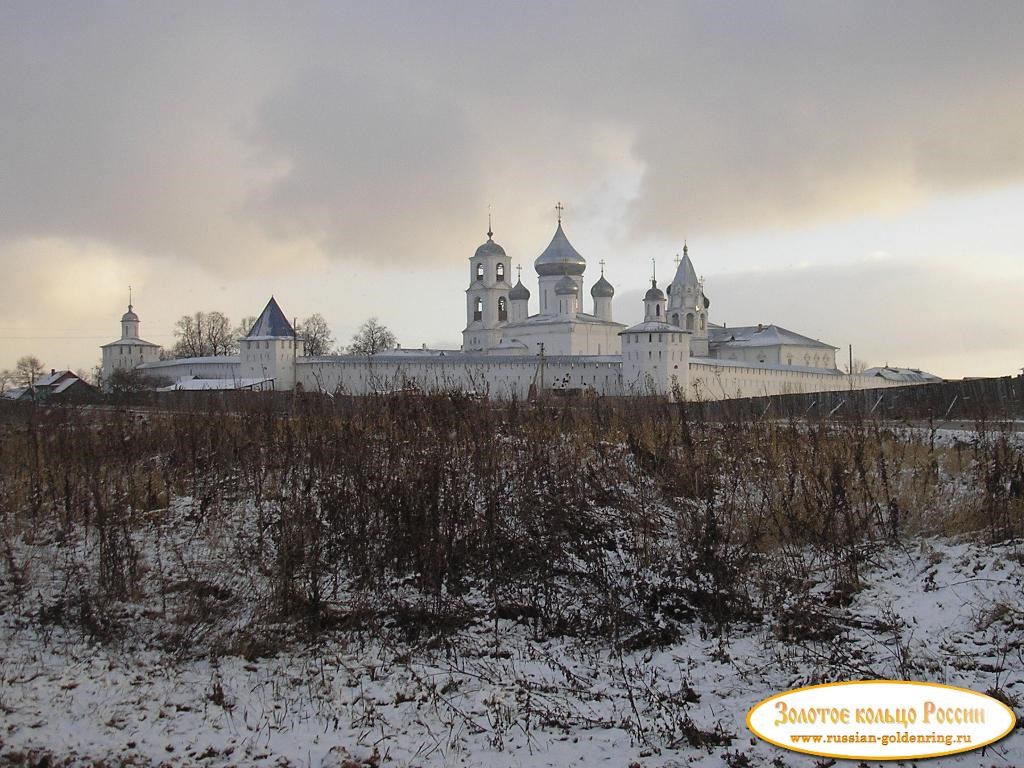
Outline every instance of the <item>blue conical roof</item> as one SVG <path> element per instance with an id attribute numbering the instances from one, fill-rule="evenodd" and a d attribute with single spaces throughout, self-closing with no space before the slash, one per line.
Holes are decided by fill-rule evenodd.
<path id="1" fill-rule="evenodd" d="M 248 333 L 246 338 L 261 337 L 294 337 L 295 333 L 293 328 L 275 300 L 272 296 L 265 308 Z"/>

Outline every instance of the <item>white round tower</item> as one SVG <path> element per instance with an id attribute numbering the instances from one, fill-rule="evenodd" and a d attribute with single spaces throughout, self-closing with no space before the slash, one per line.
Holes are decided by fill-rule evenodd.
<path id="1" fill-rule="evenodd" d="M 512 289 L 509 280 L 511 267 L 510 260 L 502 247 L 493 240 L 493 233 L 489 225 L 486 242 L 477 248 L 470 260 L 470 284 L 466 291 L 467 313 L 467 324 L 463 332 L 463 349 L 467 351 L 481 351 L 498 344 L 501 338 L 501 327 L 510 320 L 510 293 Z"/>

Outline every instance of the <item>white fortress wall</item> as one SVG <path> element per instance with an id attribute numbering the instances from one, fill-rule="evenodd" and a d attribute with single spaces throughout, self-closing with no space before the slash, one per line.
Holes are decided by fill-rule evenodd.
<path id="1" fill-rule="evenodd" d="M 176 381 L 182 378 L 189 378 L 235 380 L 241 378 L 240 358 L 236 356 L 217 356 L 209 357 L 171 359 L 147 363 L 137 366 L 138 370 L 146 376 L 165 378 Z"/>
<path id="2" fill-rule="evenodd" d="M 306 391 L 342 392 L 350 394 L 391 391 L 411 386 L 427 392 L 459 391 L 486 394 L 493 399 L 527 398 L 531 384 L 540 377 L 540 362 L 538 356 L 512 357 L 491 357 L 480 355 L 451 355 L 407 359 L 351 357 L 345 356 L 298 359 L 296 377 Z M 593 389 L 596 393 L 614 395 L 621 393 L 621 363 L 617 356 L 601 356 L 579 357 L 555 356 L 545 359 L 543 370 L 543 389 Z"/>
<path id="3" fill-rule="evenodd" d="M 899 386 L 903 382 L 890 382 L 874 376 L 848 375 L 835 370 L 751 365 L 725 360 L 703 359 L 697 358 L 690 361 L 690 382 L 686 397 L 691 399 L 714 400 L 784 394 L 880 388 L 890 386 Z"/>
<path id="4" fill-rule="evenodd" d="M 458 391 L 485 394 L 493 399 L 527 398 L 531 383 L 540 378 L 538 356 L 506 357 L 454 354 L 405 359 L 339 356 L 316 358 L 299 358 L 296 364 L 296 377 L 306 391 L 341 392 L 354 395 L 398 390 L 413 387 L 428 392 Z M 858 375 L 851 376 L 831 370 L 751 365 L 729 361 L 695 358 L 689 362 L 689 386 L 685 388 L 689 399 L 715 400 L 743 397 L 900 386 L 901 382 L 889 382 L 878 377 Z M 630 385 L 623 382 L 622 358 L 611 356 L 554 356 L 545 358 L 543 390 L 590 389 L 598 394 L 620 396 Z"/>

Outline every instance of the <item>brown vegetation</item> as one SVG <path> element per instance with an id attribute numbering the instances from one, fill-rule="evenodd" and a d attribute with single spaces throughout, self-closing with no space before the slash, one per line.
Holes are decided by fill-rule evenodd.
<path id="1" fill-rule="evenodd" d="M 463 397 L 390 395 L 357 399 L 296 399 L 283 411 L 270 398 L 243 397 L 222 406 L 179 412 L 11 408 L 0 411 L 0 531 L 5 579 L 16 593 L 44 563 L 30 554 L 41 547 L 60 552 L 60 596 L 37 607 L 39 623 L 74 625 L 101 641 L 141 631 L 128 606 L 145 605 L 154 640 L 172 648 L 209 646 L 220 652 L 261 655 L 284 635 L 318 636 L 323 630 L 371 630 L 434 643 L 465 624 L 518 619 L 538 635 L 607 636 L 626 649 L 667 643 L 689 628 L 720 634 L 731 624 L 769 617 L 778 635 L 796 639 L 829 637 L 823 608 L 845 604 L 860 587 L 860 575 L 879 544 L 897 542 L 908 533 L 977 533 L 995 541 L 1024 534 L 1024 453 L 1011 434 L 988 429 L 939 441 L 936 432 L 869 420 L 823 421 L 754 419 L 706 421 L 684 406 L 637 399 L 498 406 Z M 237 631 L 218 631 L 230 616 Z"/>

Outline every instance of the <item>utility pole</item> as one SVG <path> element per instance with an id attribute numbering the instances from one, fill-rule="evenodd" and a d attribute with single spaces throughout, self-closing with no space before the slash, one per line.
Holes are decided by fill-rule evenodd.
<path id="1" fill-rule="evenodd" d="M 538 397 L 543 389 L 544 385 L 545 363 L 545 344 L 542 342 L 539 343 L 540 349 L 540 382 L 538 392 Z"/>
<path id="2" fill-rule="evenodd" d="M 852 344 L 849 344 L 849 366 L 848 371 L 849 375 L 853 376 L 853 361 L 852 348 Z"/>

